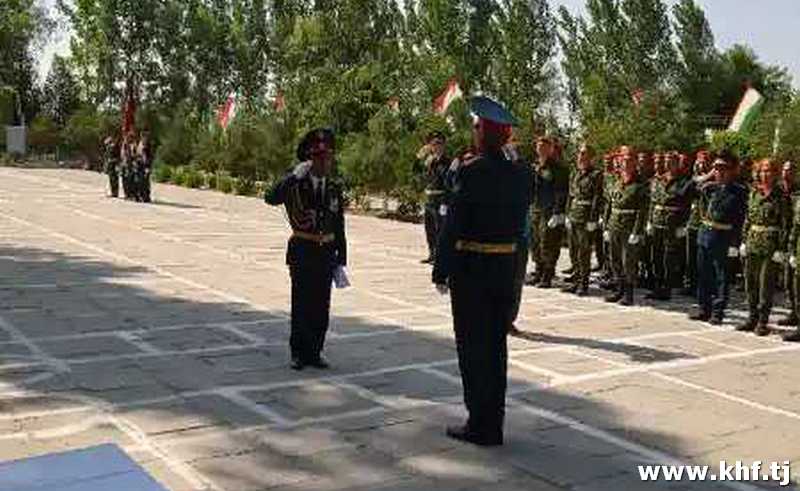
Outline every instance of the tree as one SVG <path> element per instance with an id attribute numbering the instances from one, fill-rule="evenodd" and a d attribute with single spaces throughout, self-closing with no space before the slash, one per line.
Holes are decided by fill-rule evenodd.
<path id="1" fill-rule="evenodd" d="M 42 105 L 45 113 L 54 123 L 63 128 L 69 117 L 81 106 L 80 95 L 80 88 L 72 73 L 67 59 L 56 55 L 47 78 L 44 84 Z"/>

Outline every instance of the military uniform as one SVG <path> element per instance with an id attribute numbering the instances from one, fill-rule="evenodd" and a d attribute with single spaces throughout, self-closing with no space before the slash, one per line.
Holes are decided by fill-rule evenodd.
<path id="1" fill-rule="evenodd" d="M 798 324 L 797 311 L 796 305 L 797 299 L 797 285 L 795 281 L 796 273 L 796 267 L 788 260 L 784 263 L 784 268 L 782 281 L 784 289 L 787 307 L 789 309 L 789 313 L 787 317 L 779 322 L 779 325 L 786 326 L 794 326 Z M 794 223 L 797 219 L 797 214 L 800 209 L 800 193 L 796 192 L 792 192 L 791 188 L 783 187 L 790 199 L 793 211 L 793 223 L 789 240 L 789 246 L 787 250 L 787 255 L 792 256 L 795 250 L 794 246 L 797 242 L 795 235 L 797 232 L 795 229 Z"/>
<path id="2" fill-rule="evenodd" d="M 747 190 L 738 183 L 733 182 L 728 184 L 720 183 L 711 183 L 700 186 L 695 204 L 699 217 L 696 246 L 697 254 L 696 262 L 698 278 L 696 279 L 699 313 L 692 317 L 696 320 L 711 320 L 716 324 L 721 324 L 729 299 L 730 288 L 729 261 L 729 251 L 738 249 L 742 234 L 742 229 L 747 207 Z"/>
<path id="3" fill-rule="evenodd" d="M 676 176 L 668 180 L 662 179 L 653 179 L 650 190 L 651 200 L 649 231 L 653 272 L 652 283 L 653 294 L 648 297 L 660 300 L 669 300 L 671 296 L 671 289 L 678 284 L 684 256 L 686 232 L 686 223 L 689 217 L 691 201 L 695 191 L 694 180 L 689 176 Z"/>
<path id="4" fill-rule="evenodd" d="M 588 288 L 591 266 L 591 253 L 598 222 L 602 212 L 603 198 L 603 175 L 600 170 L 592 169 L 576 170 L 571 180 L 568 218 L 570 225 L 570 247 L 574 257 L 573 265 L 575 278 L 574 291 L 585 294 Z"/>
<path id="5" fill-rule="evenodd" d="M 132 144 L 128 142 L 124 142 L 121 147 L 120 167 L 124 196 L 126 200 L 131 200 L 135 199 L 135 187 L 134 183 L 135 175 L 134 171 L 135 167 L 136 152 Z"/>
<path id="6" fill-rule="evenodd" d="M 686 227 L 687 233 L 685 243 L 685 255 L 686 259 L 684 283 L 685 293 L 695 296 L 697 292 L 698 264 L 697 265 L 698 256 L 697 248 L 698 240 L 698 234 L 701 224 L 704 205 L 701 194 L 695 194 L 692 200 L 689 217 Z"/>
<path id="7" fill-rule="evenodd" d="M 427 185 L 425 190 L 426 202 L 424 214 L 426 237 L 429 250 L 429 256 L 426 262 L 434 262 L 436 255 L 436 248 L 438 241 L 438 237 L 447 212 L 446 187 L 447 172 L 450 166 L 450 161 L 443 155 L 434 160 L 427 166 L 426 173 Z"/>
<path id="8" fill-rule="evenodd" d="M 768 333 L 767 327 L 773 304 L 773 298 L 776 282 L 779 277 L 780 265 L 777 261 L 786 249 L 791 221 L 791 206 L 789 198 L 777 184 L 766 197 L 755 187 L 750 194 L 744 232 L 746 245 L 745 264 L 745 282 L 750 314 L 748 322 L 739 327 L 739 331 L 757 329 L 757 334 L 763 335 Z"/>
<path id="9" fill-rule="evenodd" d="M 116 140 L 108 140 L 104 146 L 104 157 L 105 171 L 108 176 L 111 196 L 115 198 L 119 196 L 119 186 L 120 148 Z"/>
<path id="10" fill-rule="evenodd" d="M 800 291 L 800 270 L 797 266 L 800 261 L 800 193 L 796 193 L 792 196 L 793 216 L 792 225 L 788 247 L 788 254 L 792 258 L 788 261 L 790 270 L 794 273 L 792 280 L 795 293 L 793 300 L 795 304 L 791 310 L 796 313 L 800 311 L 797 304 L 798 300 L 796 292 Z M 783 336 L 784 341 L 796 342 L 800 341 L 800 325 L 794 331 Z"/>
<path id="11" fill-rule="evenodd" d="M 620 302 L 624 305 L 632 305 L 634 289 L 638 275 L 638 265 L 639 255 L 643 246 L 642 241 L 645 233 L 648 216 L 649 192 L 647 184 L 639 179 L 626 184 L 621 177 L 612 190 L 611 199 L 611 210 L 607 230 L 610 241 L 610 256 L 613 275 L 616 282 L 617 293 L 605 299 L 610 302 Z"/>
<path id="12" fill-rule="evenodd" d="M 347 249 L 341 184 L 331 176 L 315 178 L 310 172 L 299 178 L 291 171 L 266 192 L 265 200 L 268 204 L 285 206 L 293 232 L 288 242 L 286 262 L 289 267 L 291 279 L 291 324 L 290 347 L 294 367 L 299 369 L 306 365 L 325 367 L 327 363 L 320 366 L 325 337 L 329 324 L 329 314 L 332 282 L 335 269 L 347 265 Z"/>
<path id="13" fill-rule="evenodd" d="M 524 233 L 525 216 L 530 206 L 529 171 L 526 166 L 512 164 L 499 150 L 483 150 L 473 161 L 459 169 L 451 205 L 441 237 L 432 279 L 439 288 L 449 284 L 456 342 L 465 402 L 469 415 L 467 424 L 459 428 L 448 428 L 448 436 L 480 445 L 502 445 L 507 379 L 507 330 L 511 320 L 518 261 L 516 250 Z M 488 98 L 476 97 L 471 100 L 472 111 L 481 117 L 488 111 L 506 111 Z"/>
<path id="14" fill-rule="evenodd" d="M 153 158 L 151 145 L 148 140 L 143 140 L 139 145 L 137 149 L 135 184 L 136 190 L 136 196 L 139 201 L 149 203 L 151 200 L 151 187 L 150 178 L 152 167 L 152 162 Z"/>
<path id="15" fill-rule="evenodd" d="M 565 220 L 565 213 L 569 190 L 569 170 L 558 160 L 554 159 L 534 168 L 533 187 L 534 192 L 531 219 L 532 230 L 531 255 L 535 264 L 539 287 L 550 287 L 555 274 L 555 269 L 560 253 L 565 228 L 564 223 L 557 220 Z M 552 223 L 551 219 L 555 219 L 556 223 Z"/>

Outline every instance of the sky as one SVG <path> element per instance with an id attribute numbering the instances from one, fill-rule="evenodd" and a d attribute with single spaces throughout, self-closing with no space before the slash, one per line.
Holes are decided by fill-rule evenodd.
<path id="1" fill-rule="evenodd" d="M 712 27 L 719 48 L 724 49 L 738 43 L 750 45 L 764 62 L 788 67 L 794 79 L 794 86 L 800 88 L 800 52 L 798 38 L 800 27 L 800 0 L 696 0 L 704 9 Z M 45 48 L 40 58 L 39 69 L 40 76 L 44 77 L 49 70 L 54 54 L 69 54 L 69 42 L 68 35 L 61 33 L 55 35 Z M 564 5 L 575 13 L 581 13 L 586 0 L 550 0 L 553 7 Z M 39 0 L 51 9 L 55 0 Z M 666 0 L 669 5 L 674 4 L 678 0 Z"/>

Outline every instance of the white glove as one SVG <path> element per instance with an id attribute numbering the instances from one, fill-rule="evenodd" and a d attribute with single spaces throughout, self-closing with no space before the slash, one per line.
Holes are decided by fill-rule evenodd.
<path id="1" fill-rule="evenodd" d="M 565 219 L 564 215 L 553 215 L 549 220 L 547 224 L 548 228 L 552 229 L 557 227 L 562 224 L 565 223 Z"/>
<path id="2" fill-rule="evenodd" d="M 792 255 L 789 259 L 789 263 L 792 268 L 796 268 L 797 266 L 797 261 L 796 256 Z"/>
<path id="3" fill-rule="evenodd" d="M 610 242 L 611 240 L 611 236 L 609 231 L 604 231 L 603 234 L 603 238 L 604 242 Z"/>
<path id="4" fill-rule="evenodd" d="M 602 226 L 603 228 L 604 222 L 603 218 L 600 218 L 598 222 L 598 224 L 601 228 Z"/>
<path id="5" fill-rule="evenodd" d="M 741 256 L 743 257 L 747 255 L 747 247 L 745 243 L 742 243 L 739 248 L 740 257 Z"/>
<path id="6" fill-rule="evenodd" d="M 776 262 L 777 263 L 783 264 L 785 259 L 785 254 L 781 251 L 775 251 L 772 257 L 772 261 Z"/>
<path id="7" fill-rule="evenodd" d="M 646 234 L 649 235 L 653 235 L 653 224 L 648 222 L 646 228 Z"/>
<path id="8" fill-rule="evenodd" d="M 739 256 L 739 249 L 735 247 L 730 247 L 728 253 L 728 257 L 731 258 L 735 258 Z"/>
<path id="9" fill-rule="evenodd" d="M 685 238 L 687 235 L 687 230 L 685 227 L 681 227 L 676 230 L 676 238 L 680 238 L 678 239 Z"/>
<path id="10" fill-rule="evenodd" d="M 449 287 L 445 284 L 435 284 L 435 287 L 438 293 L 442 295 L 447 295 L 449 292 Z"/>
<path id="11" fill-rule="evenodd" d="M 586 224 L 586 230 L 589 232 L 595 232 L 598 228 L 598 224 L 594 222 L 590 222 Z"/>
<path id="12" fill-rule="evenodd" d="M 299 164 L 293 169 L 293 174 L 296 179 L 301 179 L 307 175 L 310 170 L 312 166 L 312 161 L 307 161 Z"/>
<path id="13" fill-rule="evenodd" d="M 567 230 L 571 230 L 572 228 L 572 223 L 570 219 L 568 217 L 565 222 L 565 226 Z"/>
<path id="14" fill-rule="evenodd" d="M 628 243 L 630 245 L 635 245 L 639 244 L 642 238 L 640 235 L 631 234 L 629 238 Z"/>
<path id="15" fill-rule="evenodd" d="M 439 215 L 442 216 L 446 216 L 448 212 L 448 206 L 445 204 L 441 204 L 439 208 Z"/>

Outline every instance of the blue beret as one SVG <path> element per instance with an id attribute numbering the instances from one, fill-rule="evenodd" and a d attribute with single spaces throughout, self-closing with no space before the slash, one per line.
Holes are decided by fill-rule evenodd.
<path id="1" fill-rule="evenodd" d="M 485 96 L 475 96 L 470 98 L 469 103 L 471 112 L 479 118 L 491 121 L 498 124 L 513 125 L 517 124 L 514 117 L 504 106 L 490 98 Z"/>

